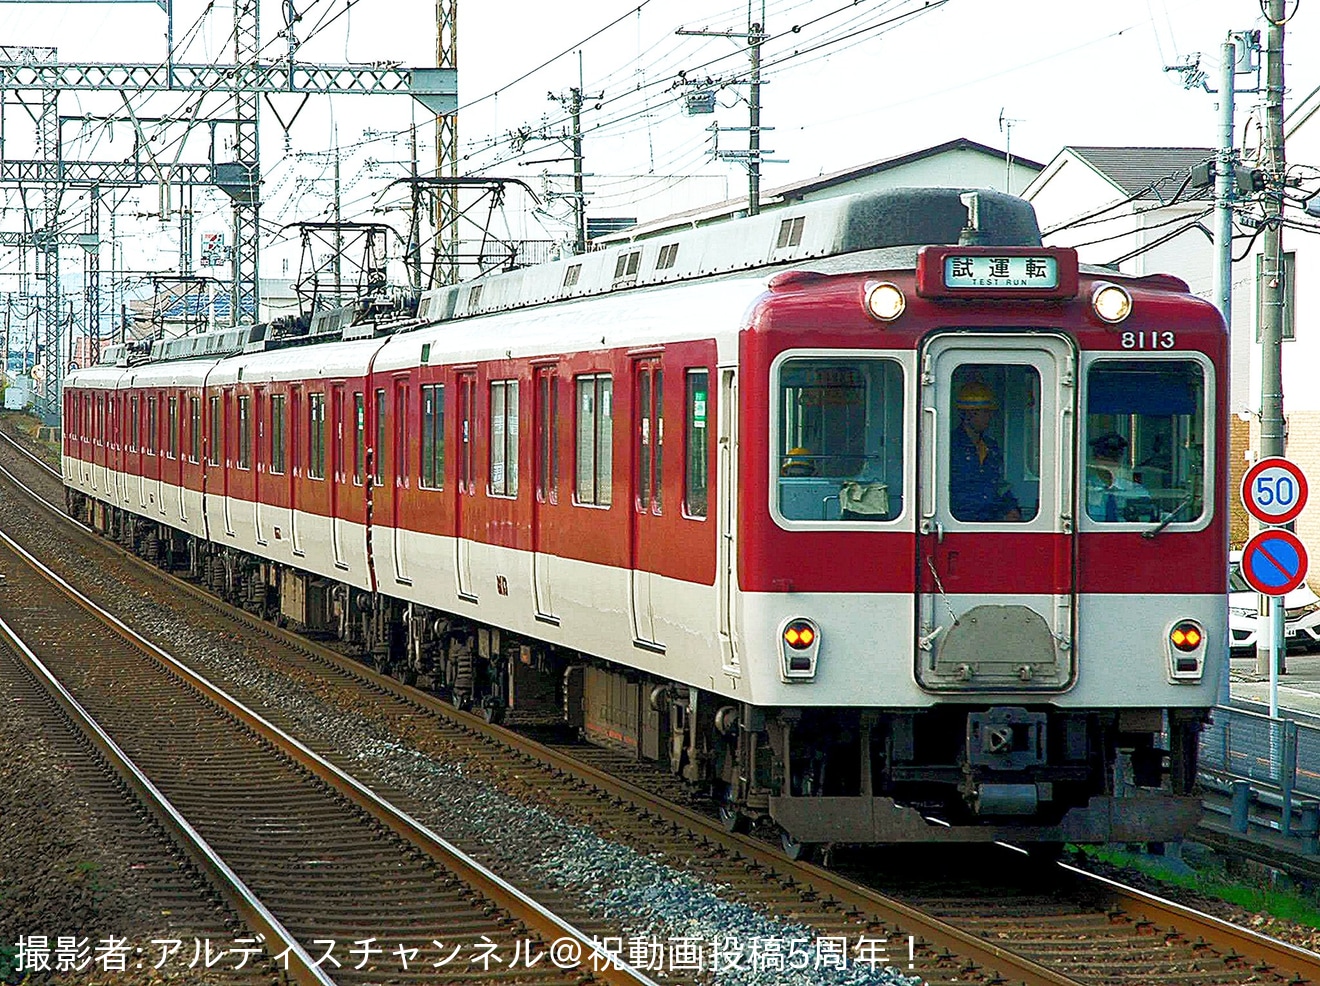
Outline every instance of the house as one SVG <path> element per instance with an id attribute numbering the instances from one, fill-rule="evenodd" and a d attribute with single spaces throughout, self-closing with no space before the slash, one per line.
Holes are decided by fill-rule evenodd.
<path id="1" fill-rule="evenodd" d="M 768 211 L 788 204 L 862 192 L 909 186 L 958 186 L 996 189 L 1021 194 L 1044 165 L 965 138 L 959 138 L 934 146 L 889 157 L 801 181 L 761 190 L 761 210 Z M 683 228 L 701 226 L 745 215 L 749 201 L 745 195 L 629 227 L 592 240 L 593 246 L 621 242 Z"/>

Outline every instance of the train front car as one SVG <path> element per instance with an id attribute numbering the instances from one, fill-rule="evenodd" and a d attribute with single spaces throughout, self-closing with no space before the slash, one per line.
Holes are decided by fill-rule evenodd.
<path id="1" fill-rule="evenodd" d="M 743 636 L 725 671 L 746 677 L 754 698 L 729 736 L 721 767 L 730 805 L 777 821 L 790 849 L 809 843 L 1008 840 L 1039 843 L 1164 840 L 1179 837 L 1200 817 L 1194 784 L 1198 736 L 1226 661 L 1225 565 L 1227 336 L 1219 314 L 1171 277 L 1128 278 L 1078 266 L 1074 250 L 1042 247 L 1028 204 L 996 194 L 926 189 L 912 214 L 931 241 L 964 245 L 861 252 L 835 273 L 828 264 L 775 276 L 741 336 L 739 583 Z"/>

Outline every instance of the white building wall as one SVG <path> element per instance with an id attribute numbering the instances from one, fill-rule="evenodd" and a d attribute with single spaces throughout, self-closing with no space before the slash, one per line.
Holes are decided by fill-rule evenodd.
<path id="1" fill-rule="evenodd" d="M 804 195 L 804 201 L 811 201 L 843 195 L 909 186 L 959 187 L 987 188 L 1004 191 L 1008 175 L 1005 158 L 970 149 L 959 149 L 887 168 L 874 174 L 863 176 Z M 1021 194 L 1038 172 L 1034 168 L 1018 163 L 1012 169 L 1012 193 Z"/>

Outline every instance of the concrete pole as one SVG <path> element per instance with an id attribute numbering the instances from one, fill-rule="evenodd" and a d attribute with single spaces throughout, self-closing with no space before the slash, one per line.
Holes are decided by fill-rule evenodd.
<path id="1" fill-rule="evenodd" d="M 1215 172 L 1215 196 L 1213 298 L 1231 334 L 1232 318 L 1232 204 L 1234 185 L 1234 117 L 1236 48 L 1231 36 L 1221 47 L 1222 74 L 1219 89 L 1219 141 Z M 1218 686 L 1218 704 L 1227 706 L 1232 701 L 1228 661 L 1224 663 Z"/>
<path id="2" fill-rule="evenodd" d="M 1260 305 L 1261 376 L 1260 457 L 1285 455 L 1285 444 L 1281 364 L 1285 284 L 1281 224 L 1286 163 L 1283 127 L 1285 0 L 1266 0 L 1267 29 L 1264 56 L 1266 63 L 1265 127 L 1259 163 L 1266 179 L 1262 198 L 1264 231 Z M 1265 648 L 1258 641 L 1257 670 L 1271 675 L 1271 714 L 1276 713 L 1276 677 L 1281 664 L 1284 646 L 1284 608 L 1280 598 L 1270 604 L 1268 644 Z"/>

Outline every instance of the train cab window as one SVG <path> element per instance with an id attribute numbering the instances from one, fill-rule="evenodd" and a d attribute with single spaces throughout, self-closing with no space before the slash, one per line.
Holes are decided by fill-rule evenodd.
<path id="1" fill-rule="evenodd" d="M 308 439 L 308 477 L 314 479 L 323 479 L 325 474 L 325 393 L 310 393 L 308 397 L 309 418 Z"/>
<path id="2" fill-rule="evenodd" d="M 238 433 L 237 468 L 246 470 L 251 468 L 251 452 L 252 436 L 251 429 L 250 396 L 240 395 L 237 399 L 237 413 L 238 417 L 237 426 Z"/>
<path id="3" fill-rule="evenodd" d="M 365 397 L 363 393 L 357 391 L 354 395 L 355 425 L 354 468 L 353 480 L 355 485 L 362 485 L 364 478 L 365 448 Z"/>
<path id="4" fill-rule="evenodd" d="M 609 506 L 612 501 L 612 480 L 613 476 L 612 437 L 613 421 L 612 378 L 609 374 L 576 376 L 576 451 L 575 502 L 582 505 Z"/>
<path id="5" fill-rule="evenodd" d="M 1207 508 L 1206 485 L 1205 374 L 1201 363 L 1185 359 L 1131 360 L 1104 359 L 1092 363 L 1087 375 L 1085 443 L 1081 450 L 1085 465 L 1085 507 L 1088 518 L 1103 523 L 1198 522 Z"/>
<path id="6" fill-rule="evenodd" d="M 1036 518 L 1040 507 L 1041 385 L 1039 370 L 1027 364 L 971 363 L 959 365 L 952 374 L 949 447 L 949 509 L 955 520 L 976 523 L 1026 522 Z"/>
<path id="7" fill-rule="evenodd" d="M 684 480 L 684 515 L 693 518 L 706 518 L 708 503 L 709 433 L 707 425 L 708 370 L 688 370 L 686 384 L 685 461 Z"/>
<path id="8" fill-rule="evenodd" d="M 199 397 L 190 397 L 190 450 L 189 461 L 193 464 L 198 464 L 200 460 L 201 430 L 201 401 Z"/>
<path id="9" fill-rule="evenodd" d="M 422 415 L 422 427 L 420 483 L 423 488 L 442 489 L 444 484 L 444 443 L 445 439 L 444 385 L 423 385 L 421 389 Z"/>
<path id="10" fill-rule="evenodd" d="M 851 358 L 794 358 L 783 361 L 778 370 L 777 397 L 776 507 L 781 518 L 795 521 L 890 521 L 900 515 L 903 480 L 903 371 L 894 359 Z M 696 409 L 689 403 L 690 419 Z"/>
<path id="11" fill-rule="evenodd" d="M 495 496 L 516 497 L 518 490 L 519 389 L 517 380 L 492 381 L 490 388 L 490 457 L 489 492 Z"/>
<path id="12" fill-rule="evenodd" d="M 285 432 L 285 409 L 286 395 L 270 395 L 270 425 L 271 442 L 270 451 L 270 470 L 272 474 L 284 474 L 286 469 L 285 458 L 286 441 Z"/>

